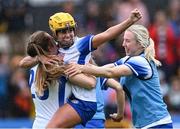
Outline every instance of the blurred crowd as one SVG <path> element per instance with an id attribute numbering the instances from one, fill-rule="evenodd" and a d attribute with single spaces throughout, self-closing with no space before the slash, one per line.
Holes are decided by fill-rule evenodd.
<path id="1" fill-rule="evenodd" d="M 107 29 L 109 27 L 126 19 L 131 10 L 137 8 L 142 12 L 143 18 L 138 22 L 148 28 L 150 33 L 151 38 L 155 41 L 156 58 L 161 61 L 162 65 L 159 69 L 161 88 L 164 99 L 168 106 L 168 110 L 172 113 L 180 113 L 180 14 L 180 0 L 158 0 L 159 2 L 144 0 L 87 0 L 58 0 L 51 2 L 46 1 L 47 4 L 44 4 L 40 6 L 32 4 L 29 0 L 0 0 L 0 118 L 10 118 L 29 117 L 33 117 L 33 113 L 34 111 L 30 91 L 28 85 L 28 70 L 22 69 L 18 67 L 18 63 L 26 54 L 26 42 L 27 38 L 32 32 L 40 29 L 48 31 L 48 17 L 56 12 L 63 11 L 68 12 L 73 15 L 78 25 L 77 33 L 80 37 L 88 33 L 96 34 Z M 122 42 L 122 36 L 119 37 L 105 44 L 93 53 L 95 60 L 98 65 L 102 65 L 116 61 L 119 58 L 124 56 L 124 51 L 121 46 Z M 110 113 L 116 111 L 115 93 L 112 90 L 108 90 L 105 94 L 106 108 L 105 106 L 106 117 Z M 127 101 L 125 113 L 125 116 L 130 119 L 131 117 L 130 110 Z M 163 1 L 164 4 L 160 3 Z"/>

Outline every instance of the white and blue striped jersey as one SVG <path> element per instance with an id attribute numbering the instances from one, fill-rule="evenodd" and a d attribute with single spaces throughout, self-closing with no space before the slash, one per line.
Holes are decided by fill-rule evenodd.
<path id="1" fill-rule="evenodd" d="M 69 87 L 61 86 L 61 83 L 57 81 L 58 82 L 54 85 L 49 86 L 44 92 L 43 96 L 38 96 L 35 90 L 35 82 L 36 72 L 38 65 L 37 65 L 32 68 L 31 67 L 30 73 L 29 84 L 33 100 L 33 101 L 35 108 L 35 119 L 33 124 L 33 128 L 35 129 L 40 128 L 45 128 L 45 127 L 54 114 L 60 106 L 62 103 L 63 105 L 65 101 L 66 103 L 66 100 L 70 95 L 72 91 L 71 92 L 71 87 Z M 64 88 L 63 90 L 61 89 Z"/>
<path id="2" fill-rule="evenodd" d="M 79 64 L 84 64 L 89 63 L 90 57 L 91 59 L 91 53 L 94 49 L 92 47 L 92 40 L 93 36 L 91 35 L 87 35 L 87 36 L 80 38 L 76 37 L 74 43 L 70 48 L 66 49 L 60 48 L 59 50 L 59 54 L 65 57 L 63 59 L 65 63 L 74 62 L 78 63 Z M 81 100 L 93 102 L 96 102 L 96 90 L 94 87 L 92 90 L 88 90 L 72 84 L 69 85 L 72 87 L 72 92 L 75 97 Z M 65 79 L 63 82 L 63 84 L 67 82 L 67 81 Z"/>
<path id="3" fill-rule="evenodd" d="M 148 62 L 144 56 L 144 54 L 140 54 L 142 55 L 131 57 L 127 56 L 115 62 L 115 65 L 119 65 L 123 64 L 127 66 L 133 71 L 133 75 L 127 76 L 123 76 L 120 78 L 120 82 L 122 85 L 125 92 L 129 99 L 131 107 L 133 124 L 136 128 L 149 127 L 153 127 L 149 125 L 151 125 L 155 126 L 156 125 L 166 124 L 172 122 L 166 105 L 163 101 L 163 98 L 160 89 L 160 84 L 157 70 L 156 66 L 153 61 L 149 62 Z M 169 119 L 164 119 L 167 118 Z"/>

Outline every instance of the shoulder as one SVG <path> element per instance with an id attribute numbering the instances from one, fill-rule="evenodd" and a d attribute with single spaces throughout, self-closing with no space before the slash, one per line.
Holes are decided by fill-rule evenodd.
<path id="1" fill-rule="evenodd" d="M 151 78 L 153 73 L 152 68 L 150 64 L 145 57 L 141 56 L 133 56 L 135 57 L 130 57 L 129 59 L 124 62 L 124 64 L 130 68 L 137 77 L 143 79 L 147 79 Z"/>
<path id="2" fill-rule="evenodd" d="M 31 68 L 30 67 L 30 71 L 36 71 L 39 65 L 38 64 L 36 65 Z"/>
<path id="3" fill-rule="evenodd" d="M 126 64 L 135 64 L 139 66 L 149 66 L 149 62 L 146 60 L 147 59 L 142 56 L 132 56 L 134 57 L 130 57 L 123 63 Z"/>
<path id="4" fill-rule="evenodd" d="M 126 56 L 118 60 L 114 63 L 115 66 L 123 64 L 130 58 L 130 56 Z"/>
<path id="5" fill-rule="evenodd" d="M 75 41 L 78 42 L 89 42 L 91 40 L 93 40 L 91 39 L 95 36 L 93 35 L 85 35 L 87 36 L 79 37 L 75 37 Z"/>
<path id="6" fill-rule="evenodd" d="M 86 51 L 88 54 L 89 52 L 94 50 L 92 47 L 92 39 L 94 35 L 88 35 L 86 36 L 85 36 L 81 38 L 76 38 L 76 43 L 75 43 L 78 49 L 78 50 L 82 51 Z"/>

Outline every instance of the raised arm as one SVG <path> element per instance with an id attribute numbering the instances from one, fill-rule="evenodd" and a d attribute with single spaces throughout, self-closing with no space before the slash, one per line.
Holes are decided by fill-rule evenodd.
<path id="1" fill-rule="evenodd" d="M 125 96 L 122 86 L 121 87 L 120 83 L 113 79 L 108 79 L 106 83 L 106 85 L 112 88 L 116 91 L 117 107 L 117 113 L 110 114 L 110 117 L 115 121 L 120 121 L 122 120 L 124 116 L 125 100 Z"/>
<path id="2" fill-rule="evenodd" d="M 128 19 L 127 19 L 121 23 L 111 27 L 105 31 L 101 33 L 94 36 L 92 40 L 92 44 L 93 48 L 96 48 L 102 44 L 117 37 L 118 36 L 123 32 L 129 27 L 136 22 L 142 17 L 140 13 L 137 9 L 136 9 L 132 11 Z"/>

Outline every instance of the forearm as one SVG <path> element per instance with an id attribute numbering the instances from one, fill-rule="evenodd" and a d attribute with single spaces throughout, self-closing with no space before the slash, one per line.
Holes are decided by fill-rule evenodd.
<path id="1" fill-rule="evenodd" d="M 91 89 L 95 87 L 96 85 L 96 77 L 92 76 L 92 75 L 78 74 L 77 75 L 70 77 L 69 80 L 71 83 L 76 85 L 87 89 Z"/>
<path id="2" fill-rule="evenodd" d="M 121 89 L 116 89 L 117 105 L 117 114 L 118 114 L 123 117 L 124 113 L 125 103 L 125 95 L 123 90 Z"/>
<path id="3" fill-rule="evenodd" d="M 81 68 L 82 73 L 90 74 L 98 77 L 104 77 L 111 78 L 116 77 L 113 69 L 112 68 L 100 67 L 93 65 L 82 65 Z"/>
<path id="4" fill-rule="evenodd" d="M 109 68 L 104 68 L 93 65 L 82 65 L 81 68 L 81 72 L 87 74 L 93 75 L 99 77 L 99 76 L 106 77 L 111 77 L 108 71 L 109 71 Z"/>
<path id="5" fill-rule="evenodd" d="M 23 68 L 27 68 L 25 69 L 30 68 L 38 64 L 39 61 L 37 56 L 35 57 L 25 56 L 27 57 L 25 57 L 19 62 L 19 66 Z"/>
<path id="6" fill-rule="evenodd" d="M 97 35 L 95 35 L 92 41 L 93 43 L 93 47 L 96 48 L 102 44 L 106 42 L 116 38 L 118 36 L 123 32 L 134 23 L 131 19 L 128 18 L 128 19 L 121 23 L 117 25 L 111 27 L 105 31 Z"/>
<path id="7" fill-rule="evenodd" d="M 109 29 L 105 31 L 106 35 L 108 39 L 108 41 L 113 39 L 120 35 L 122 33 L 129 27 L 134 23 L 129 17 L 128 19 L 127 19 L 121 23 L 109 28 Z"/>
<path id="8" fill-rule="evenodd" d="M 116 66 L 112 63 L 109 63 L 111 64 L 107 64 L 100 67 L 107 68 L 112 68 Z"/>
<path id="9" fill-rule="evenodd" d="M 106 84 L 110 87 L 116 91 L 117 106 L 117 114 L 123 116 L 124 112 L 125 104 L 125 95 L 122 87 L 120 83 L 114 79 L 111 78 L 107 80 Z"/>

